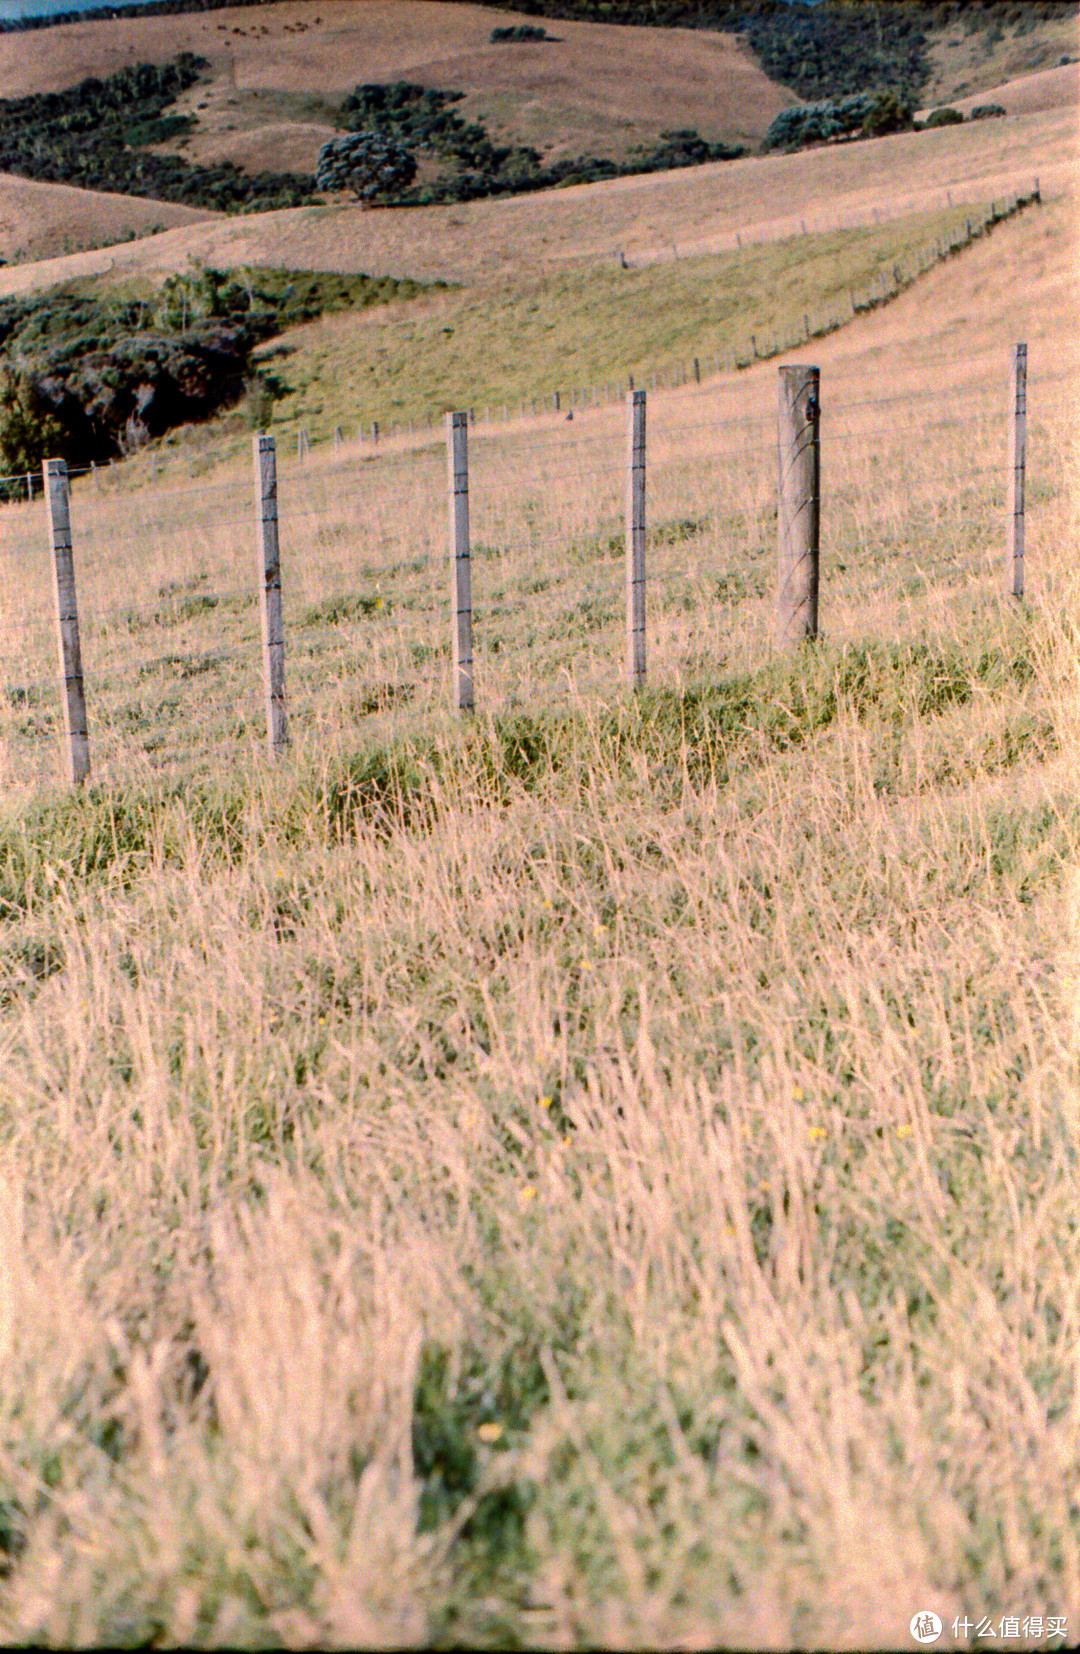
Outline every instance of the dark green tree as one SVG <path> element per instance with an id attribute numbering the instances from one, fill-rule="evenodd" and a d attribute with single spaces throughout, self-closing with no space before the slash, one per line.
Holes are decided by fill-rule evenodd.
<path id="1" fill-rule="evenodd" d="M 351 190 L 357 199 L 366 204 L 392 198 L 408 187 L 415 177 L 417 169 L 416 157 L 407 149 L 378 132 L 349 133 L 330 140 L 322 146 L 318 154 L 315 181 L 317 188 L 330 191 Z"/>

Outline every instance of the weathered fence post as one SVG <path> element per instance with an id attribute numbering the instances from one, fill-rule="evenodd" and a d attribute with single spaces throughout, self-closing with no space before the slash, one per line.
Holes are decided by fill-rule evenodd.
<path id="1" fill-rule="evenodd" d="M 297 459 L 302 462 L 309 453 L 309 442 L 306 430 L 300 429 L 297 435 Z"/>
<path id="2" fill-rule="evenodd" d="M 343 433 L 341 425 L 334 427 L 333 440 L 335 450 L 340 448 L 343 443 Z"/>
<path id="3" fill-rule="evenodd" d="M 1008 590 L 1013 597 L 1020 598 L 1024 593 L 1024 542 L 1027 343 L 1017 343 L 1012 347 L 1010 355 L 1010 391 L 1011 413 L 1008 432 L 1007 491 L 1007 576 Z"/>
<path id="4" fill-rule="evenodd" d="M 819 449 L 819 368 L 799 365 L 779 368 L 778 431 L 778 565 L 776 639 L 781 648 L 802 637 L 817 637 L 818 625 L 820 478 Z"/>
<path id="5" fill-rule="evenodd" d="M 43 463 L 43 480 L 47 501 L 51 544 L 54 566 L 57 613 L 59 666 L 68 769 L 72 785 L 81 784 L 89 774 L 90 764 L 71 532 L 67 467 L 63 460 L 53 459 Z"/>
<path id="6" fill-rule="evenodd" d="M 474 707 L 471 584 L 469 529 L 467 412 L 447 412 L 446 417 L 449 499 L 452 632 L 452 671 L 451 704 L 457 712 L 471 712 Z"/>
<path id="7" fill-rule="evenodd" d="M 275 440 L 273 436 L 257 433 L 253 439 L 254 474 L 256 497 L 257 565 L 263 652 L 264 691 L 267 722 L 267 745 L 271 756 L 277 756 L 289 742 L 284 683 L 284 641 L 282 617 L 277 497 Z"/>
<path id="8" fill-rule="evenodd" d="M 627 436 L 626 555 L 626 669 L 629 686 L 635 690 L 644 682 L 646 673 L 645 590 L 645 475 L 646 453 L 646 391 L 636 390 L 627 395 Z"/>

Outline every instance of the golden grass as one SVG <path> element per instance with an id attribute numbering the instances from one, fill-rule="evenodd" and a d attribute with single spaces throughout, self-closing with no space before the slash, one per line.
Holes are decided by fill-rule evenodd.
<path id="1" fill-rule="evenodd" d="M 111 246 L 182 225 L 201 223 L 221 216 L 214 212 L 138 197 L 90 191 L 0 173 L 0 259 L 16 264 L 62 258 L 74 249 Z"/>
<path id="2" fill-rule="evenodd" d="M 719 368 L 778 353 L 788 340 L 816 335 L 851 322 L 853 298 L 860 307 L 881 296 L 880 285 L 919 282 L 938 245 L 963 237 L 968 219 L 982 231 L 990 210 L 986 207 L 892 220 L 882 227 L 794 237 L 726 253 L 647 262 L 636 268 L 572 266 L 513 281 L 494 281 L 430 299 L 382 307 L 378 314 L 338 314 L 306 325 L 267 347 L 260 359 L 275 375 L 280 391 L 274 407 L 274 426 L 288 440 L 302 426 L 313 440 L 326 440 L 339 425 L 351 434 L 377 420 L 385 433 L 393 422 L 422 422 L 450 408 L 473 408 L 480 419 L 550 410 L 557 391 L 564 406 L 612 401 L 625 391 L 629 374 L 639 386 L 676 383 L 692 375 L 694 358 L 707 378 Z"/>
<path id="3" fill-rule="evenodd" d="M 324 454 L 279 468 L 292 752 L 275 768 L 262 760 L 248 466 L 222 466 L 205 488 L 76 483 L 73 506 L 96 783 L 80 798 L 29 780 L 57 754 L 41 506 L 0 512 L 7 780 L 0 834 L 0 1493 L 0 1631 L 11 1641 L 388 1646 L 904 1646 L 915 1610 L 969 1616 L 1080 1615 L 1076 1466 L 1078 917 L 1080 708 L 1074 208 L 1066 200 L 1017 219 L 877 313 L 816 344 L 823 399 L 823 643 L 780 660 L 769 649 L 776 365 L 649 398 L 649 690 L 630 706 L 620 687 L 622 419 L 612 410 L 472 438 L 478 719 L 466 729 L 448 719 L 444 453 Z M 1029 339 L 1029 602 L 1010 609 L 1000 598 L 1007 345 Z"/>
<path id="4" fill-rule="evenodd" d="M 973 107 L 986 102 L 1001 104 L 1008 116 L 1031 113 L 1056 108 L 1075 108 L 1080 99 L 1080 66 L 1074 61 L 1028 74 L 993 87 L 989 92 L 975 92 L 963 98 L 951 100 L 951 105 L 968 116 Z M 1080 41 L 1074 41 L 1074 46 L 1080 46 Z"/>

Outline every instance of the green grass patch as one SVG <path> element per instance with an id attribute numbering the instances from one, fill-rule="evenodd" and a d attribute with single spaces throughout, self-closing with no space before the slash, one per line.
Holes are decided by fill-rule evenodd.
<path id="1" fill-rule="evenodd" d="M 478 719 L 453 740 L 405 738 L 347 755 L 306 780 L 303 774 L 270 805 L 272 830 L 285 843 L 305 842 L 313 830 L 333 843 L 350 837 L 358 823 L 424 829 L 437 815 L 439 790 L 448 787 L 489 802 L 509 803 L 520 790 L 569 799 L 587 791 L 599 769 L 631 786 L 645 762 L 649 788 L 661 799 L 683 784 L 727 783 L 736 773 L 751 770 L 762 753 L 803 750 L 847 716 L 895 737 L 916 720 L 935 719 L 981 695 L 1003 702 L 1020 694 L 1036 671 L 1026 646 L 984 648 L 972 654 L 915 643 L 806 647 L 750 672 L 683 689 L 656 688 L 589 713 L 519 714 Z M 239 775 L 212 783 L 179 782 L 155 792 L 134 787 L 117 794 L 97 784 L 39 806 L 5 826 L 0 840 L 0 913 L 22 911 L 34 896 L 45 897 L 58 880 L 127 879 L 177 858 L 186 839 L 179 823 L 188 821 L 213 853 L 229 860 L 243 837 L 250 781 Z M 1046 720 L 1021 720 L 995 739 L 993 755 L 998 771 L 1053 743 L 1053 730 Z M 140 676 L 186 679 L 215 668 L 216 655 L 166 655 L 144 665 Z M 373 691 L 365 711 L 381 710 L 401 696 Z"/>
<path id="2" fill-rule="evenodd" d="M 625 386 L 628 373 L 640 384 L 653 369 L 698 358 L 707 368 L 710 356 L 749 355 L 751 334 L 764 354 L 786 332 L 801 332 L 807 315 L 812 329 L 850 305 L 850 292 L 865 293 L 880 272 L 910 272 L 918 252 L 941 235 L 963 230 L 964 218 L 955 213 L 914 215 L 877 228 L 833 231 L 735 251 L 631 268 L 589 266 L 449 296 L 422 314 L 366 318 L 354 328 L 343 322 L 297 341 L 292 355 L 273 359 L 279 393 L 274 421 L 306 427 L 313 436 L 328 437 L 336 424 L 415 419 L 446 409 L 498 407 L 586 387 Z"/>

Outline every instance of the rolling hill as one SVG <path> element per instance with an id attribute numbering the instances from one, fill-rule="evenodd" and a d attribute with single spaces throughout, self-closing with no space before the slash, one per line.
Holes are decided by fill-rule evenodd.
<path id="1" fill-rule="evenodd" d="M 766 76 L 741 38 L 710 29 L 631 27 L 571 19 L 548 20 L 549 39 L 540 43 L 492 44 L 491 27 L 526 21 L 510 11 L 441 0 L 273 0 L 272 4 L 161 16 L 96 19 L 33 32 L 0 34 L 0 96 L 11 98 L 60 90 L 89 75 L 104 76 L 140 61 L 164 63 L 189 50 L 207 59 L 206 75 L 175 106 L 194 122 L 190 131 L 158 148 L 204 166 L 229 161 L 245 171 L 310 171 L 320 144 L 333 134 L 340 99 L 358 83 L 405 81 L 427 88 L 464 92 L 455 108 L 466 121 L 481 123 L 496 143 L 531 145 L 547 164 L 587 154 L 622 162 L 672 127 L 696 129 L 704 140 L 756 146 L 776 113 L 799 99 Z M 940 28 L 931 41 L 933 103 L 969 94 L 980 102 L 1007 76 L 1053 64 L 1077 46 L 1075 22 L 1041 18 L 1001 33 Z M 132 206 L 125 215 L 112 203 L 32 192 L 12 181 L 4 187 L 8 208 L 0 222 L 0 257 L 10 263 L 191 220 L 157 208 Z M 1072 72 L 1055 69 L 1008 89 L 1009 108 L 1076 100 Z"/>

